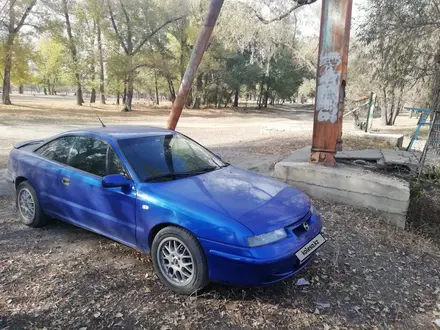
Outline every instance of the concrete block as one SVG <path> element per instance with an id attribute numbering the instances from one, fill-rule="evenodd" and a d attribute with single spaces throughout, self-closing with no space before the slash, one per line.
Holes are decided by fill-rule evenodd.
<path id="1" fill-rule="evenodd" d="M 404 135 L 400 134 L 379 133 L 364 133 L 363 136 L 380 140 L 388 142 L 394 147 L 401 148 L 403 147 Z"/>
<path id="2" fill-rule="evenodd" d="M 410 190 L 409 183 L 403 180 L 373 172 L 367 171 L 361 168 L 337 163 L 336 167 L 329 167 L 312 164 L 307 162 L 309 154 L 304 160 L 304 150 L 300 150 L 298 154 L 293 154 L 275 165 L 275 170 L 272 176 L 285 182 L 301 189 L 311 196 L 316 198 L 332 200 L 338 202 L 359 207 L 363 207 L 380 212 L 384 217 L 397 226 L 403 228 L 405 227 L 407 210 L 409 205 L 410 195 Z"/>
<path id="3" fill-rule="evenodd" d="M 396 150 L 384 149 L 382 149 L 381 152 L 383 155 L 383 160 L 386 165 L 403 165 L 407 166 L 412 169 L 417 169 L 419 164 L 419 159 L 413 152 Z"/>
<path id="4" fill-rule="evenodd" d="M 382 158 L 383 156 L 380 150 L 378 149 L 366 149 L 364 150 L 342 151 L 337 153 L 335 157 L 337 161 L 337 159 L 357 160 L 360 159 L 365 160 L 376 161 Z"/>

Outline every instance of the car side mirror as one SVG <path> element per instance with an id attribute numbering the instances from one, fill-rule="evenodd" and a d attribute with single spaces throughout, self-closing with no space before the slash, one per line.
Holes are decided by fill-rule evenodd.
<path id="1" fill-rule="evenodd" d="M 125 187 L 126 187 L 130 186 L 131 182 L 131 181 L 124 176 L 120 174 L 114 174 L 112 175 L 108 175 L 102 178 L 102 186 L 106 188 Z"/>

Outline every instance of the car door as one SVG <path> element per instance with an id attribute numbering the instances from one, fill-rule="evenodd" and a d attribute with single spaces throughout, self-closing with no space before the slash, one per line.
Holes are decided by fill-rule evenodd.
<path id="1" fill-rule="evenodd" d="M 136 225 L 135 216 L 136 194 L 134 186 L 122 188 L 103 188 L 102 179 L 105 175 L 114 174 L 128 175 L 121 161 L 108 143 L 102 140 L 89 136 L 78 136 L 69 153 L 68 166 L 61 170 L 60 181 L 62 185 L 61 194 L 65 204 L 65 211 L 64 218 L 74 223 L 129 245 L 135 246 L 135 232 Z"/>
<path id="2" fill-rule="evenodd" d="M 73 144 L 75 137 L 73 136 L 63 136 L 47 143 L 36 150 L 35 153 L 38 157 L 32 170 L 32 174 L 33 178 L 32 182 L 39 197 L 40 205 L 46 214 L 53 217 L 60 217 L 63 212 L 59 197 L 61 185 L 59 183 L 59 179 L 61 171 L 67 162 L 69 152 Z"/>

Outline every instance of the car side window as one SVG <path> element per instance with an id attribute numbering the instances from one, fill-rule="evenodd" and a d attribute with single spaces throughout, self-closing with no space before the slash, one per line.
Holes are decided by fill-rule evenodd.
<path id="1" fill-rule="evenodd" d="M 106 159 L 108 144 L 101 140 L 91 137 L 84 136 L 80 136 L 76 138 L 76 139 L 70 151 L 68 165 L 86 172 L 102 177 L 106 175 Z"/>
<path id="2" fill-rule="evenodd" d="M 119 174 L 123 175 L 128 178 L 129 176 L 122 162 L 116 153 L 114 152 L 113 148 L 109 146 L 108 150 L 107 159 L 107 175 L 115 174 Z"/>
<path id="3" fill-rule="evenodd" d="M 68 160 L 69 152 L 74 142 L 75 138 L 74 136 L 68 136 L 66 137 L 62 137 L 48 143 L 37 150 L 35 153 L 47 159 L 59 162 L 67 165 Z"/>

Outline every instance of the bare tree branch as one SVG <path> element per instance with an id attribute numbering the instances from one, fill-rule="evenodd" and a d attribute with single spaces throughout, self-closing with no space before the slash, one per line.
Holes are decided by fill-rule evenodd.
<path id="1" fill-rule="evenodd" d="M 118 29 L 115 21 L 113 12 L 109 1 L 107 1 L 111 22 L 116 35 L 118 38 L 120 42 L 121 46 L 126 54 L 129 54 L 129 52 L 125 43 Z"/>
<path id="2" fill-rule="evenodd" d="M 15 28 L 14 28 L 12 32 L 15 33 L 19 32 L 19 31 L 23 25 L 26 19 L 30 13 L 32 9 L 35 5 L 37 0 L 32 0 L 29 4 L 19 22 Z"/>
<path id="3" fill-rule="evenodd" d="M 137 69 L 145 67 L 148 68 L 152 69 L 156 67 L 155 66 L 151 64 L 145 63 L 143 64 L 139 64 L 133 67 L 132 71 L 136 71 Z"/>
<path id="4" fill-rule="evenodd" d="M 142 48 L 145 43 L 149 40 L 163 28 L 168 25 L 172 23 L 180 20 L 186 17 L 187 16 L 186 14 L 175 18 L 173 18 L 165 22 L 161 25 L 159 26 L 155 29 L 149 34 L 143 38 L 143 39 L 138 46 L 134 49 L 132 53 L 133 55 L 137 53 Z"/>
<path id="5" fill-rule="evenodd" d="M 265 18 L 251 6 L 248 6 L 255 14 L 258 19 L 263 23 L 265 24 L 269 24 L 274 22 L 279 21 L 287 17 L 293 12 L 301 7 L 315 3 L 318 0 L 297 0 L 295 5 L 294 5 L 284 13 L 280 15 L 270 19 Z"/>
<path id="6" fill-rule="evenodd" d="M 122 10 L 125 17 L 127 27 L 127 31 L 126 46 L 129 54 L 130 53 L 133 51 L 132 35 L 132 31 L 130 17 L 123 3 L 123 0 L 119 0 L 120 5 Z"/>

